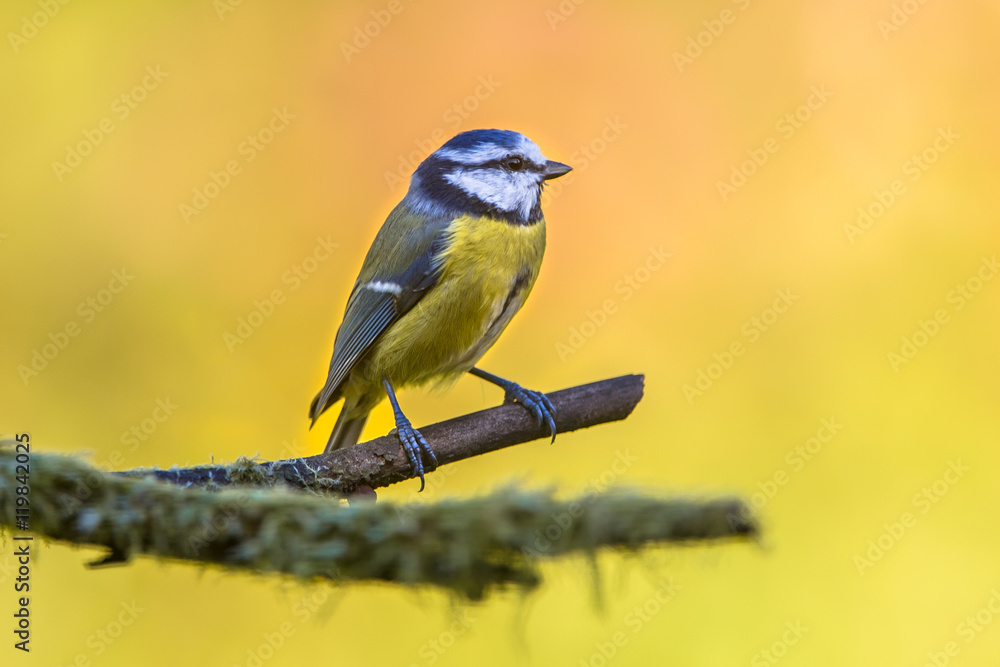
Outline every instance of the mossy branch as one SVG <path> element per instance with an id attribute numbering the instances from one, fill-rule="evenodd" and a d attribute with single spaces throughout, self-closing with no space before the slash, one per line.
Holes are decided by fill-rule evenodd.
<path id="1" fill-rule="evenodd" d="M 108 548 L 111 554 L 98 564 L 121 562 L 140 554 L 260 572 L 284 573 L 305 579 L 368 580 L 437 586 L 477 600 L 496 587 L 533 588 L 540 580 L 538 560 L 577 553 L 591 554 L 603 546 L 635 551 L 656 543 L 752 537 L 758 529 L 747 506 L 737 499 L 695 500 L 658 498 L 630 490 L 587 495 L 574 500 L 556 499 L 552 493 L 505 489 L 477 498 L 410 504 L 357 502 L 345 507 L 325 494 L 350 494 L 364 487 L 378 488 L 413 476 L 394 434 L 326 455 L 264 463 L 242 459 L 233 465 L 105 473 L 73 457 L 31 452 L 28 502 L 31 531 L 53 539 Z M 421 428 L 442 465 L 548 435 L 522 406 L 509 404 Z M 557 430 L 561 433 L 627 417 L 642 397 L 643 377 L 624 376 L 548 394 L 556 409 Z M 17 498 L 25 498 L 13 450 L 0 444 L 0 526 L 14 527 L 22 517 L 16 515 Z"/>
<path id="2" fill-rule="evenodd" d="M 379 488 L 414 477 L 411 467 L 395 435 L 388 435 L 328 454 L 271 462 L 256 462 L 243 459 L 232 465 L 199 466 L 190 468 L 144 469 L 122 472 L 127 475 L 153 477 L 159 480 L 186 486 L 223 486 L 233 484 L 268 486 L 278 483 L 330 494 L 349 495 L 361 487 Z M 440 466 L 551 435 L 544 426 L 539 426 L 523 406 L 508 403 L 419 429 L 434 450 Z M 626 375 L 546 394 L 554 405 L 557 433 L 563 433 L 626 418 L 642 398 L 644 377 L 640 375 Z"/>
<path id="3" fill-rule="evenodd" d="M 555 499 L 551 493 L 505 489 L 477 498 L 408 505 L 362 502 L 347 507 L 322 496 L 283 488 L 210 490 L 174 486 L 154 480 L 105 473 L 73 457 L 32 452 L 30 466 L 30 531 L 53 539 L 110 548 L 112 555 L 103 562 L 123 561 L 137 553 L 261 572 L 286 573 L 300 578 L 345 581 L 373 580 L 414 585 L 431 584 L 477 600 L 496 587 L 532 588 L 540 582 L 539 559 L 576 553 L 592 554 L 599 546 L 635 550 L 656 543 L 753 536 L 758 531 L 743 502 L 733 499 L 701 501 L 657 498 L 634 492 L 595 493 L 572 501 Z M 17 486 L 14 451 L 0 447 L 0 525 L 14 527 Z"/>

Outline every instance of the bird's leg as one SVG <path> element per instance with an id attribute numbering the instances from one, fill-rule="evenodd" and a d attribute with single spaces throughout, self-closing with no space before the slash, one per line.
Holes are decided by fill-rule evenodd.
<path id="1" fill-rule="evenodd" d="M 414 474 L 419 476 L 421 483 L 420 492 L 425 488 L 423 456 L 425 454 L 435 469 L 438 463 L 435 455 L 421 434 L 414 428 L 409 420 L 403 413 L 399 405 L 393 388 L 390 382 L 385 377 L 382 381 L 393 409 L 396 426 L 396 433 L 411 464 Z"/>
<path id="2" fill-rule="evenodd" d="M 516 383 L 502 378 L 475 367 L 468 372 L 471 374 L 498 386 L 505 391 L 505 401 L 522 403 L 535 417 L 540 427 L 544 420 L 552 435 L 552 442 L 554 442 L 556 434 L 556 427 L 554 419 L 555 408 L 544 393 L 525 389 Z"/>

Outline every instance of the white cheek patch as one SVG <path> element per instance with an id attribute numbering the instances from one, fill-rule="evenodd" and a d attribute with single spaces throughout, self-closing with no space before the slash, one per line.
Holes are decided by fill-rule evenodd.
<path id="1" fill-rule="evenodd" d="M 444 176 L 448 182 L 462 189 L 465 193 L 485 203 L 507 212 L 518 212 L 522 218 L 528 218 L 539 196 L 539 189 L 536 175 L 528 172 L 510 173 L 495 169 L 459 169 Z"/>

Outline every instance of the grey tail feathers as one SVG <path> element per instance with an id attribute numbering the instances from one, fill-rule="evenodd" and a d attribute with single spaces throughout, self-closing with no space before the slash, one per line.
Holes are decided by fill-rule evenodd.
<path id="1" fill-rule="evenodd" d="M 369 414 L 366 413 L 359 417 L 347 418 L 347 414 L 353 410 L 354 406 L 349 401 L 345 401 L 324 451 L 326 453 L 345 447 L 357 444 Z"/>

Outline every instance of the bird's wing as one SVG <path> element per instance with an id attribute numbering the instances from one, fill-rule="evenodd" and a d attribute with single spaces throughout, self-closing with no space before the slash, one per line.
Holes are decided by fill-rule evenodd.
<path id="1" fill-rule="evenodd" d="M 437 282 L 440 272 L 437 260 L 445 245 L 445 231 L 451 221 L 446 218 L 415 215 L 400 203 L 389 216 L 373 242 L 347 304 L 343 321 L 337 333 L 327 381 L 311 405 L 310 416 L 314 422 L 322 412 L 339 398 L 337 391 L 356 364 L 386 330 L 416 305 L 419 301 Z"/>

